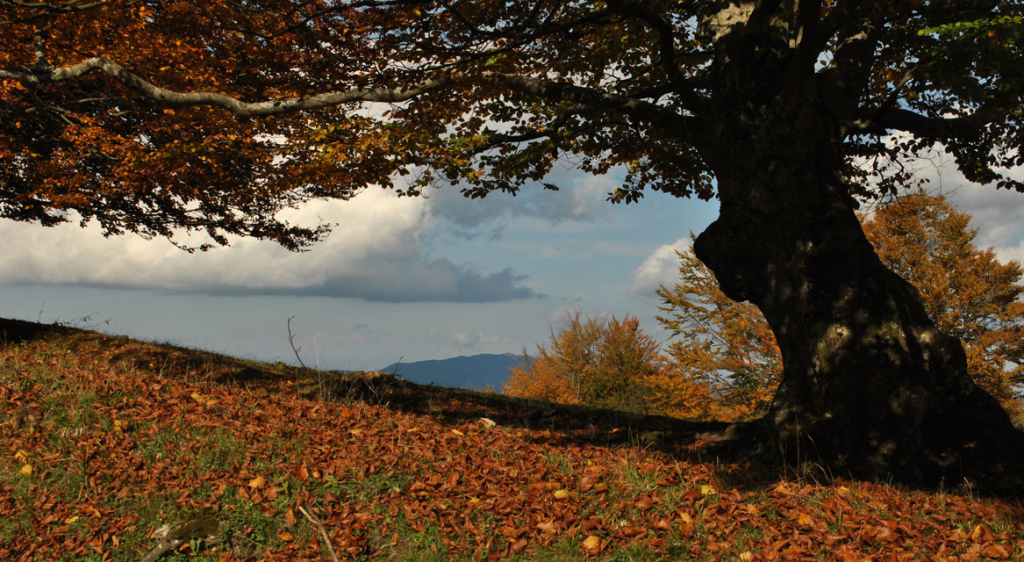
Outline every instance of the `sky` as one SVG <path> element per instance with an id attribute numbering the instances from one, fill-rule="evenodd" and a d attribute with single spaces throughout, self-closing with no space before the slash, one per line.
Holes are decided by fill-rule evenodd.
<path id="1" fill-rule="evenodd" d="M 228 247 L 189 255 L 162 239 L 146 240 L 134 235 L 104 238 L 97 227 L 71 223 L 52 228 L 0 219 L 0 236 L 6 243 L 0 259 L 0 313 L 2 317 L 67 324 L 254 359 L 297 363 L 288 341 L 288 318 L 305 364 L 328 369 L 380 369 L 389 364 L 476 354 L 533 352 L 575 310 L 588 317 L 636 315 L 645 331 L 663 341 L 667 336 L 656 323 L 658 285 L 674 283 L 679 268 L 675 253 L 717 217 L 717 204 L 649 192 L 638 204 L 612 206 L 604 199 L 623 179 L 615 175 L 594 177 L 564 167 L 544 180 L 562 187 L 557 193 L 530 186 L 515 197 L 495 193 L 482 200 L 467 200 L 455 189 L 439 189 L 419 198 L 397 198 L 393 192 L 371 187 L 350 201 L 313 202 L 288 214 L 296 222 L 314 224 L 321 220 L 337 224 L 329 238 L 306 253 L 289 253 L 271 242 L 237 239 Z M 1024 260 L 1024 195 L 971 184 L 956 172 L 949 158 L 940 154 L 920 163 L 919 175 L 930 179 L 927 190 L 947 194 L 959 209 L 972 214 L 980 247 L 994 247 L 1001 260 Z M 1015 177 L 1024 178 L 1024 170 L 1013 170 Z"/>

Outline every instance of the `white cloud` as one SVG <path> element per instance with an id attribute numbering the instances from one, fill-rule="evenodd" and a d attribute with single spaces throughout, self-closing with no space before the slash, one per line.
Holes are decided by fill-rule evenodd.
<path id="1" fill-rule="evenodd" d="M 560 186 L 560 191 L 545 190 L 539 185 L 527 185 L 515 196 L 499 192 L 474 200 L 465 198 L 457 188 L 446 188 L 425 192 L 432 212 L 448 229 L 449 233 L 461 238 L 472 238 L 484 233 L 493 239 L 501 238 L 503 229 L 511 219 L 531 217 L 549 224 L 558 224 L 564 221 L 589 222 L 609 219 L 613 213 L 611 207 L 605 200 L 608 194 L 619 185 L 607 176 L 596 177 L 569 170 L 556 170 L 544 181 Z"/>
<path id="2" fill-rule="evenodd" d="M 1014 247 L 1005 247 L 997 250 L 997 258 L 1004 263 L 1013 260 L 1017 261 L 1019 263 L 1024 264 L 1024 242 L 1021 242 L 1020 244 Z"/>
<path id="3" fill-rule="evenodd" d="M 350 201 L 312 202 L 301 209 L 287 212 L 288 220 L 301 224 L 315 224 L 320 221 L 338 224 L 328 238 L 306 253 L 291 253 L 272 243 L 248 239 L 233 240 L 232 246 L 189 255 L 163 240 L 148 241 L 134 235 L 104 238 L 96 225 L 80 228 L 76 223 L 50 228 L 7 221 L 0 222 L 0 233 L 9 248 L 0 258 L 0 284 L 77 284 L 110 287 L 220 293 L 264 293 L 338 296 L 377 301 L 450 301 L 485 302 L 534 297 L 533 291 L 520 285 L 524 278 L 507 269 L 486 274 L 445 260 L 431 259 L 420 240 L 440 221 L 426 200 L 396 197 L 391 191 L 369 189 Z"/>
<path id="4" fill-rule="evenodd" d="M 468 350 L 476 350 L 482 347 L 491 346 L 494 344 L 507 344 L 511 341 L 507 338 L 495 335 L 479 333 L 454 332 L 450 334 L 450 343 L 461 351 Z"/>
<path id="5" fill-rule="evenodd" d="M 634 296 L 649 297 L 654 297 L 657 290 L 661 285 L 672 286 L 678 280 L 679 260 L 677 253 L 690 247 L 692 243 L 690 237 L 683 237 L 670 244 L 665 244 L 656 249 L 633 273 L 632 277 L 633 281 L 631 292 Z"/>
<path id="6" fill-rule="evenodd" d="M 548 226 L 564 221 L 589 222 L 610 216 L 611 209 L 602 199 L 614 186 L 610 179 L 556 172 L 568 189 L 554 193 L 531 185 L 515 198 L 498 192 L 482 200 L 467 200 L 454 188 L 438 190 L 422 198 L 400 198 L 390 191 L 370 188 L 349 201 L 315 201 L 282 214 L 289 221 L 299 225 L 336 224 L 330 236 L 307 252 L 298 254 L 286 251 L 274 243 L 248 239 L 233 239 L 230 247 L 188 255 L 162 239 L 148 241 L 133 235 L 104 238 L 96 224 L 82 228 L 75 222 L 50 228 L 0 219 L 0 233 L 9 248 L 0 258 L 0 284 L 59 284 L 220 294 L 281 294 L 350 297 L 377 302 L 441 301 L 446 302 L 498 302 L 538 296 L 522 283 L 527 279 L 508 268 L 485 271 L 429 255 L 438 231 L 446 228 L 460 237 L 471 237 L 486 231 L 498 238 L 508 221 L 530 218 Z"/>
<path id="7" fill-rule="evenodd" d="M 0 223 L 0 231 L 15 251 L 0 257 L 0 281 L 7 283 L 78 283 L 108 286 L 129 286 L 176 290 L 200 290 L 219 287 L 257 288 L 278 287 L 301 287 L 323 281 L 330 273 L 342 271 L 374 255 L 403 253 L 403 248 L 413 246 L 423 230 L 430 227 L 430 217 L 423 205 L 397 198 L 381 190 L 368 190 L 350 202 L 315 202 L 301 210 L 288 213 L 288 220 L 315 225 L 318 217 L 338 224 L 331 236 L 307 254 L 291 253 L 274 244 L 248 239 L 234 240 L 231 247 L 190 255 L 161 240 L 148 241 L 133 235 L 103 238 L 95 224 L 82 229 L 73 223 L 47 229 L 34 224 Z"/>
<path id="8" fill-rule="evenodd" d="M 971 226 L 979 230 L 975 243 L 981 248 L 994 247 L 1001 260 L 1013 259 L 1014 254 L 1019 256 L 1019 248 L 1024 242 L 1024 194 L 1003 190 L 998 190 L 991 186 L 982 186 L 967 183 L 950 194 L 949 198 L 959 210 L 972 215 Z M 1019 175 L 1024 178 L 1024 172 Z"/>
<path id="9" fill-rule="evenodd" d="M 928 193 L 943 194 L 961 211 L 972 216 L 971 226 L 978 229 L 978 236 L 975 241 L 976 245 L 983 248 L 994 247 L 1000 260 L 1017 259 L 1019 248 L 1024 242 L 1024 194 L 997 188 L 993 185 L 981 185 L 969 182 L 957 168 L 954 158 L 939 146 L 935 146 L 920 159 L 912 163 L 915 177 L 929 180 L 923 187 Z M 1002 171 L 1010 177 L 1024 182 L 1024 166 Z"/>

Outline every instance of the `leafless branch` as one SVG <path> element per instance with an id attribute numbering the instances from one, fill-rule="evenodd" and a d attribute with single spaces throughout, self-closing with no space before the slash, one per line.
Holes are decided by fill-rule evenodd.
<path id="1" fill-rule="evenodd" d="M 339 562 L 339 559 L 334 549 L 329 536 L 321 522 L 307 511 L 303 506 L 299 506 L 300 511 L 320 532 L 324 540 L 324 542 L 334 562 Z"/>
<path id="2" fill-rule="evenodd" d="M 296 347 L 294 340 L 294 335 L 292 331 L 291 324 L 292 320 L 294 319 L 294 315 L 289 317 L 287 321 L 288 333 L 288 337 L 289 343 L 300 365 L 303 369 L 307 369 L 307 368 L 301 358 L 300 353 L 301 347 Z"/>

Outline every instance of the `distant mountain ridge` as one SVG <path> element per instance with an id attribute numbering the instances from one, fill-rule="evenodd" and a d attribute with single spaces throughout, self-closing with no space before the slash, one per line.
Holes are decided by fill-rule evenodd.
<path id="1" fill-rule="evenodd" d="M 483 390 L 489 387 L 498 393 L 508 379 L 510 367 L 517 367 L 523 364 L 524 358 L 522 354 L 508 353 L 504 354 L 481 354 L 470 356 L 461 356 L 440 360 L 429 360 L 414 362 L 402 362 L 389 365 L 379 371 L 396 373 L 406 380 L 420 384 L 434 384 L 440 386 Z"/>

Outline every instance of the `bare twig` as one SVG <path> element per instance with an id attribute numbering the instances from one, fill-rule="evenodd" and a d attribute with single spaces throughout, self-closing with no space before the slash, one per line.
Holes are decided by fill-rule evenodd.
<path id="1" fill-rule="evenodd" d="M 289 317 L 287 321 L 288 333 L 288 337 L 289 343 L 300 365 L 303 369 L 307 368 L 301 358 L 299 353 L 302 347 L 296 347 L 294 340 L 294 336 L 291 327 L 291 323 L 295 316 L 294 315 Z"/>
<path id="2" fill-rule="evenodd" d="M 323 537 L 326 546 L 334 562 L 339 562 L 339 559 L 332 545 L 329 535 L 319 520 L 308 512 L 303 506 L 299 506 L 300 512 L 319 530 Z"/>

